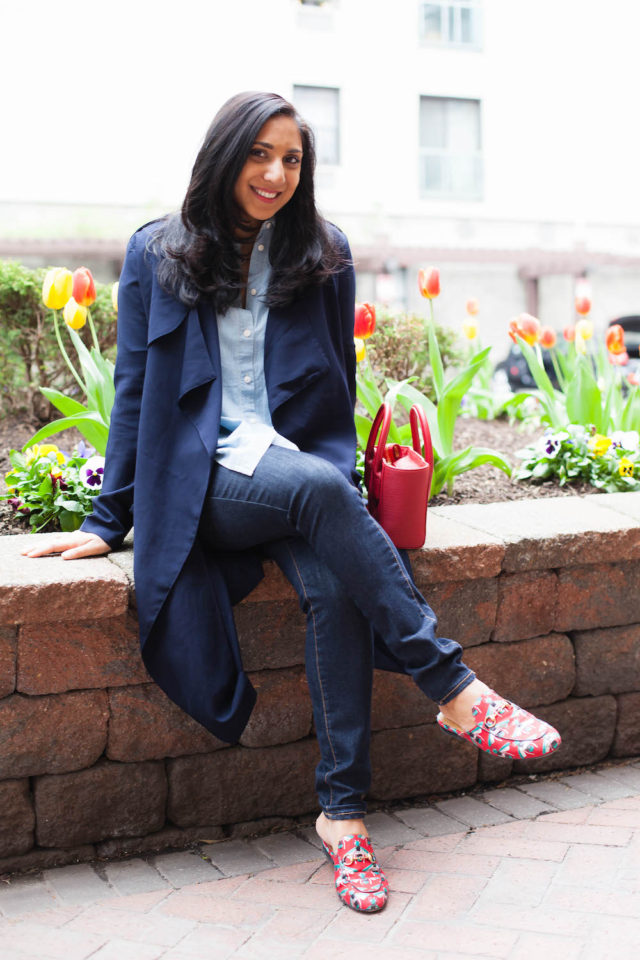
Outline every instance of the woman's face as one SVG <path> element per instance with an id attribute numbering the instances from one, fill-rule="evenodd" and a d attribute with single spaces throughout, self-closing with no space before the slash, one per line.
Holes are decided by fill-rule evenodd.
<path id="1" fill-rule="evenodd" d="M 302 142 L 297 123 L 290 117 L 277 115 L 268 120 L 261 128 L 235 184 L 234 198 L 246 216 L 255 227 L 276 214 L 292 197 L 299 183 L 302 157 Z"/>

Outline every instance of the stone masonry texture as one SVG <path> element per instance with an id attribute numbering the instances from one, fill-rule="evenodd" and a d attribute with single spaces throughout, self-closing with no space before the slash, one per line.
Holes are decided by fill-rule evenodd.
<path id="1" fill-rule="evenodd" d="M 119 687 L 108 690 L 110 713 L 107 752 L 109 759 L 128 762 L 133 762 L 212 751 L 226 746 L 170 700 L 156 684 L 143 684 L 134 686 Z"/>
<path id="2" fill-rule="evenodd" d="M 371 798 L 378 800 L 397 799 L 461 789 L 473 785 L 477 778 L 478 751 L 472 745 L 460 742 L 447 735 L 435 723 L 411 728 L 379 731 L 372 736 L 371 751 L 372 775 Z"/>
<path id="3" fill-rule="evenodd" d="M 502 576 L 498 580 L 498 606 L 495 629 L 492 638 L 495 642 L 519 640 L 543 635 L 552 631 L 554 627 L 557 589 L 557 579 L 554 573 L 546 571 L 535 571 Z"/>
<path id="4" fill-rule="evenodd" d="M 304 664 L 305 634 L 305 619 L 295 599 L 269 601 L 246 601 L 239 604 L 233 610 L 245 669 L 252 671 L 287 667 Z"/>
<path id="5" fill-rule="evenodd" d="M 409 727 L 435 721 L 438 709 L 434 702 L 427 698 L 408 675 L 376 670 L 374 674 L 372 708 L 372 730 Z"/>
<path id="6" fill-rule="evenodd" d="M 16 671 L 17 629 L 14 625 L 4 626 L 0 625 L 0 699 L 15 691 Z"/>
<path id="7" fill-rule="evenodd" d="M 108 712 L 106 691 L 77 691 L 53 696 L 29 697 L 15 694 L 0 701 L 0 779 L 77 770 L 90 766 L 100 757 L 106 747 Z"/>
<path id="8" fill-rule="evenodd" d="M 35 817 L 30 795 L 28 779 L 0 781 L 0 858 L 25 853 L 33 846 L 33 840 Z"/>
<path id="9" fill-rule="evenodd" d="M 640 623 L 627 626 L 575 632 L 572 637 L 575 646 L 577 675 L 575 692 L 576 696 L 583 696 L 636 691 L 640 689 Z"/>
<path id="10" fill-rule="evenodd" d="M 320 756 L 314 738 L 258 751 L 242 747 L 234 747 L 208 755 L 178 758 L 168 762 L 169 795 L 168 804 L 169 819 L 178 826 L 188 826 L 226 824 L 253 819 L 260 816 L 293 815 L 314 810 L 317 804 L 314 787 L 314 768 Z"/>
<path id="11" fill-rule="evenodd" d="M 74 689 L 98 688 L 146 682 L 150 679 L 141 661 L 137 620 L 129 615 L 114 618 L 73 623 L 62 621 L 23 625 L 19 631 L 17 690 L 27 694 L 41 694 L 62 692 Z"/>
<path id="12" fill-rule="evenodd" d="M 640 692 L 623 693 L 617 697 L 618 712 L 616 732 L 612 749 L 613 755 L 617 757 L 636 756 L 640 755 Z"/>
<path id="13" fill-rule="evenodd" d="M 563 700 L 571 694 L 575 683 L 575 669 L 573 647 L 568 637 L 560 634 L 552 634 L 547 636 L 523 640 L 516 643 L 485 644 L 465 652 L 465 661 L 478 676 L 504 696 L 525 707 L 533 707 Z"/>
<path id="14" fill-rule="evenodd" d="M 498 596 L 498 581 L 494 579 L 481 579 L 438 583 L 426 585 L 424 592 L 427 600 L 438 619 L 438 636 L 453 638 L 464 647 L 476 645 L 489 640 L 495 624 Z"/>
<path id="15" fill-rule="evenodd" d="M 246 728 L 240 739 L 241 745 L 249 747 L 266 747 L 296 741 L 310 734 L 312 722 L 312 708 L 304 669 L 300 667 L 287 670 L 269 670 L 249 675 L 258 695 L 257 701 Z"/>
<path id="16" fill-rule="evenodd" d="M 153 762 L 124 764 L 102 761 L 91 768 L 74 773 L 36 778 L 34 785 L 37 843 L 44 847 L 67 847 L 104 840 L 111 837 L 141 836 L 158 830 L 164 825 L 167 787 L 163 763 Z"/>
<path id="17" fill-rule="evenodd" d="M 606 564 L 600 563 L 559 570 L 555 629 L 560 631 L 585 630 L 608 626 L 614 626 L 640 622 L 640 565 L 636 561 L 626 563 Z"/>

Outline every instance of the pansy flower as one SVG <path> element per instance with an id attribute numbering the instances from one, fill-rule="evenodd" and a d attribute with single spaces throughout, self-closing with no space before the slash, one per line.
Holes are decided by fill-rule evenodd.
<path id="1" fill-rule="evenodd" d="M 105 459 L 101 456 L 93 456 L 86 461 L 84 465 L 80 468 L 80 477 L 83 484 L 90 489 L 97 490 L 102 486 Z"/>

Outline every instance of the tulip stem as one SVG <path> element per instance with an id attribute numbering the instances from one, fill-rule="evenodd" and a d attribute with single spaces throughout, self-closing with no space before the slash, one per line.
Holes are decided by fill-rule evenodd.
<path id="1" fill-rule="evenodd" d="M 58 321 L 58 311 L 53 309 L 54 321 L 54 328 L 56 337 L 60 351 L 72 374 L 85 395 L 87 394 L 87 390 L 86 386 L 77 373 L 63 345 L 59 330 Z"/>
<path id="2" fill-rule="evenodd" d="M 91 332 L 92 337 L 95 349 L 100 353 L 100 348 L 91 314 L 89 309 L 87 309 L 87 318 Z"/>

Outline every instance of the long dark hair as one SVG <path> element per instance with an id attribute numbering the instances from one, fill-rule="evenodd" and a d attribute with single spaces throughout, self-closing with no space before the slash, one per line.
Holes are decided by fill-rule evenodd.
<path id="1" fill-rule="evenodd" d="M 304 287 L 321 282 L 344 267 L 344 257 L 315 206 L 314 185 L 315 154 L 313 133 L 291 104 L 275 93 L 247 92 L 236 95 L 226 102 L 215 116 L 197 156 L 181 211 L 163 220 L 150 245 L 153 252 L 159 257 L 158 278 L 161 285 L 184 303 L 191 306 L 200 299 L 210 299 L 221 313 L 235 303 L 243 285 L 236 230 L 243 223 L 243 212 L 234 198 L 235 184 L 261 128 L 274 115 L 290 116 L 298 125 L 303 149 L 299 184 L 291 199 L 277 214 L 270 252 L 272 271 L 267 300 L 269 306 L 288 304 Z"/>

